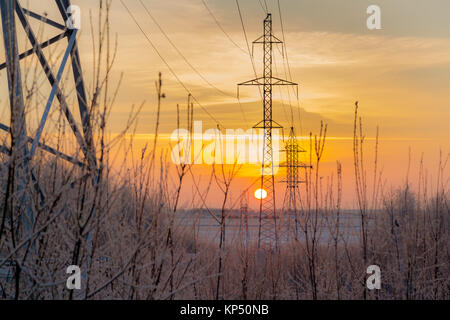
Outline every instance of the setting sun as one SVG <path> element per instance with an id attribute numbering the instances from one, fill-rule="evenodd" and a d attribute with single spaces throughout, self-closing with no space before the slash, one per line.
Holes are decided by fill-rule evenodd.
<path id="1" fill-rule="evenodd" d="M 264 199 L 267 197 L 267 191 L 263 189 L 257 189 L 254 194 L 255 198 L 259 200 Z"/>

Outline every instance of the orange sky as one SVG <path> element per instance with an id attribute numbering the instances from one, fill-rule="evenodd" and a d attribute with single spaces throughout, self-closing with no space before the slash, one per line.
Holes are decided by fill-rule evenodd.
<path id="1" fill-rule="evenodd" d="M 300 110 L 295 95 L 284 88 L 274 90 L 274 119 L 286 128 L 290 126 L 290 98 L 297 135 L 302 136 L 318 132 L 321 120 L 328 124 L 328 140 L 324 156 L 324 177 L 335 171 L 336 161 L 343 162 L 345 205 L 354 205 L 354 195 L 351 142 L 354 102 L 358 99 L 368 141 L 367 160 L 373 162 L 373 138 L 378 124 L 380 131 L 380 162 L 389 185 L 396 186 L 404 180 L 409 147 L 413 162 L 412 172 L 417 169 L 420 156 L 425 153 L 425 164 L 433 175 L 441 149 L 446 158 L 449 152 L 450 86 L 450 2 L 446 0 L 376 0 L 381 9 L 382 30 L 368 30 L 366 26 L 366 8 L 374 1 L 358 0 L 341 1 L 327 0 L 280 0 L 292 80 L 299 83 Z M 125 0 L 126 4 L 169 64 L 201 104 L 226 128 L 248 128 L 261 120 L 262 107 L 258 91 L 250 88 L 241 89 L 242 112 L 236 98 L 236 84 L 254 78 L 251 60 L 245 52 L 246 44 L 236 7 L 235 1 L 204 0 L 236 46 L 232 43 L 216 24 L 200 0 L 143 1 L 162 28 L 191 64 L 211 83 L 226 94 L 221 93 L 208 85 L 186 63 L 171 46 L 137 0 Z M 156 102 L 154 82 L 160 70 L 163 74 L 163 90 L 167 97 L 164 101 L 161 118 L 161 133 L 169 135 L 176 127 L 175 109 L 177 103 L 185 105 L 187 94 L 148 43 L 119 1 L 112 1 L 111 28 L 118 38 L 118 53 L 112 77 L 113 82 L 117 82 L 122 72 L 124 77 L 117 101 L 111 113 L 109 132 L 119 132 L 125 125 L 124 120 L 134 104 L 146 102 L 138 120 L 137 133 L 142 134 L 138 140 L 143 146 L 154 129 Z M 91 11 L 94 18 L 98 1 L 81 0 L 72 2 L 82 8 L 82 28 L 79 40 L 83 65 L 88 85 L 92 75 L 92 51 L 89 17 Z M 249 42 L 260 36 L 265 15 L 257 0 L 241 0 L 241 8 Z M 0 73 L 1 96 L 0 115 L 7 123 L 8 115 L 5 73 Z M 32 2 L 30 7 L 41 14 L 45 10 L 50 17 L 58 18 L 51 0 Z M 273 14 L 275 36 L 282 38 L 277 1 L 268 0 L 269 11 Z M 274 73 L 284 79 L 285 65 L 279 51 L 275 49 Z M 216 124 L 196 104 L 195 119 L 204 121 L 204 128 L 215 128 Z M 255 47 L 255 64 L 258 74 L 262 74 L 260 48 Z M 247 180 L 237 182 L 236 193 L 245 187 Z M 211 205 L 217 205 L 218 198 L 212 197 Z M 43 34 L 53 35 L 55 31 L 48 29 Z M 190 192 L 185 192 L 184 202 L 188 201 Z M 160 147 L 170 147 L 161 140 Z M 0 57 L 4 60 L 3 42 Z"/>

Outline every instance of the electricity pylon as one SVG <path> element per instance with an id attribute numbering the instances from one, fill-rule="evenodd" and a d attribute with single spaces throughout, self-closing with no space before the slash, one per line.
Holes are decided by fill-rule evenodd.
<path id="1" fill-rule="evenodd" d="M 10 209 L 22 219 L 21 212 L 26 208 L 28 224 L 33 221 L 31 206 L 32 198 L 24 189 L 31 179 L 33 187 L 40 192 L 41 201 L 45 201 L 45 196 L 41 190 L 30 165 L 37 148 L 44 150 L 75 165 L 87 168 L 95 180 L 98 172 L 95 148 L 93 141 L 90 114 L 88 109 L 85 86 L 76 37 L 78 30 L 70 0 L 54 0 L 62 19 L 61 23 L 21 7 L 19 0 L 0 0 L 1 17 L 6 61 L 0 65 L 0 70 L 5 69 L 8 81 L 11 121 L 10 126 L 0 123 L 0 129 L 11 134 L 11 146 L 0 146 L 0 152 L 10 156 L 14 165 L 16 188 L 13 192 L 19 195 L 19 203 Z M 29 137 L 27 133 L 26 116 L 24 101 L 20 61 L 35 54 L 51 87 L 50 93 L 34 137 Z M 58 101 L 62 112 L 66 118 L 78 144 L 86 160 L 80 161 L 44 144 L 40 140 L 55 97 Z M 66 65 L 70 59 L 72 72 L 76 93 L 81 125 L 80 129 L 68 105 L 68 98 L 62 91 L 61 81 Z M 68 41 L 58 69 L 53 69 L 42 49 L 64 39 Z M 52 27 L 60 30 L 60 34 L 40 44 L 28 19 L 35 19 Z M 16 28 L 16 16 L 22 27 L 31 48 L 22 53 L 18 52 L 18 32 Z"/>
<path id="2" fill-rule="evenodd" d="M 297 196 L 299 191 L 299 184 L 304 183 L 300 178 L 299 171 L 300 168 L 309 168 L 310 166 L 306 165 L 299 161 L 299 153 L 305 152 L 305 150 L 299 146 L 295 133 L 294 127 L 291 126 L 288 140 L 286 141 L 284 150 L 286 153 L 286 165 L 280 165 L 280 167 L 286 167 L 286 180 L 281 182 L 286 183 L 286 187 L 285 202 L 288 201 L 288 226 L 290 226 L 290 220 L 293 215 L 294 219 L 294 231 L 295 239 L 298 240 L 298 227 L 299 223 L 298 218 L 297 204 L 298 200 Z"/>
<path id="3" fill-rule="evenodd" d="M 241 197 L 241 203 L 239 217 L 240 215 L 240 232 L 241 240 L 245 248 L 248 245 L 249 237 L 249 232 L 248 219 L 249 221 L 248 212 L 248 203 L 247 194 L 246 194 Z"/>
<path id="4" fill-rule="evenodd" d="M 238 88 L 241 86 L 263 86 L 263 120 L 258 123 L 252 128 L 263 129 L 264 133 L 263 151 L 262 155 L 261 188 L 267 192 L 267 197 L 264 199 L 260 199 L 258 240 L 258 247 L 271 247 L 275 244 L 276 248 L 278 244 L 277 225 L 277 218 L 275 197 L 274 171 L 272 142 L 273 138 L 272 132 L 274 128 L 282 128 L 272 117 L 272 87 L 276 85 L 285 85 L 298 86 L 297 84 L 289 81 L 274 77 L 272 73 L 273 55 L 273 44 L 282 44 L 282 41 L 275 37 L 272 32 L 272 17 L 269 12 L 263 22 L 264 30 L 264 34 L 252 43 L 255 44 L 262 44 L 263 48 L 263 76 L 255 79 L 238 84 Z"/>

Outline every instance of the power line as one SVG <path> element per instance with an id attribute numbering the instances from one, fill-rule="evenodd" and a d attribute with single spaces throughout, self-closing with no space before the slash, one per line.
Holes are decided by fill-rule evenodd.
<path id="1" fill-rule="evenodd" d="M 138 0 L 143 7 L 147 14 L 152 20 L 164 36 L 174 49 L 183 59 L 186 63 L 204 82 L 217 91 L 222 94 L 235 99 L 236 97 L 220 89 L 213 84 L 204 77 L 189 61 L 186 57 L 170 38 L 158 22 L 151 13 L 148 8 L 143 2 L 142 0 Z M 240 110 L 248 127 L 247 119 L 243 107 L 238 99 Z"/>
<path id="2" fill-rule="evenodd" d="M 233 96 L 232 95 L 225 92 L 220 89 L 207 80 L 188 60 L 178 48 L 166 33 L 161 26 L 150 12 L 147 7 L 143 2 L 144 1 L 140 0 L 139 1 L 143 7 L 147 14 L 152 20 L 164 36 L 174 49 L 183 59 L 194 72 L 207 84 L 219 92 L 224 95 L 231 96 Z"/>
<path id="3" fill-rule="evenodd" d="M 262 7 L 262 3 L 265 3 L 264 4 L 263 10 L 264 9 L 266 14 L 269 12 L 267 2 L 266 0 L 263 0 L 263 2 L 260 1 L 262 0 L 258 0 L 260 3 Z"/>
<path id="4" fill-rule="evenodd" d="M 236 2 L 241 23 L 246 43 L 248 52 L 247 52 L 238 45 L 225 30 L 210 9 L 205 0 L 202 1 L 205 7 L 217 25 L 220 29 L 230 41 L 234 45 L 243 52 L 250 57 L 255 77 L 257 77 L 257 74 L 253 56 L 251 52 L 246 32 L 240 7 L 238 0 Z M 264 12 L 267 13 L 267 4 L 265 0 L 264 0 L 265 8 L 260 0 L 258 0 Z M 243 113 L 243 108 L 239 97 L 237 97 L 241 111 Z M 261 89 L 258 87 L 261 99 L 263 99 Z M 247 122 L 247 120 L 244 121 Z"/>
<path id="5" fill-rule="evenodd" d="M 287 56 L 287 49 L 285 44 L 284 29 L 282 19 L 279 0 L 278 2 L 279 15 L 280 17 L 281 28 L 283 39 L 283 44 L 285 53 Z M 291 118 L 290 125 L 292 128 L 294 126 L 293 121 L 293 116 L 292 118 L 293 113 L 293 109 L 291 99 L 289 88 L 287 88 L 287 90 L 289 105 L 291 114 Z M 286 70 L 286 65 L 285 56 L 283 53 L 282 57 L 283 59 L 283 63 L 282 63 L 285 75 L 285 77 L 292 81 L 292 77 L 290 72 L 289 63 L 287 63 L 289 72 L 289 79 Z"/>
<path id="6" fill-rule="evenodd" d="M 258 0 L 259 3 L 261 7 L 265 14 L 267 14 L 268 10 L 267 9 L 267 4 L 264 0 L 265 6 L 265 8 L 262 2 L 260 1 L 262 0 Z"/>
<path id="7" fill-rule="evenodd" d="M 284 101 L 284 99 L 282 91 L 280 87 L 278 87 L 279 92 L 280 94 L 282 106 L 282 110 L 283 109 L 286 122 L 291 123 L 289 120 L 289 117 L 287 116 L 286 107 Z M 278 77 L 279 77 L 279 74 L 276 60 L 274 60 L 274 63 L 275 71 Z M 292 106 L 291 108 L 291 113 L 292 111 Z M 289 95 L 289 92 L 288 93 Z"/>
<path id="8" fill-rule="evenodd" d="M 198 101 L 192 93 L 187 87 L 181 80 L 175 72 L 162 55 L 138 22 L 133 14 L 123 0 L 120 0 L 121 4 L 126 10 L 134 22 L 146 39 L 169 70 L 176 79 L 177 81 L 193 99 L 208 116 L 218 125 L 223 128 L 225 128 L 203 105 Z"/>
<path id="9" fill-rule="evenodd" d="M 257 74 L 254 61 L 253 56 L 251 52 L 245 27 L 241 11 L 240 5 L 238 0 L 236 0 L 236 3 L 240 19 L 244 35 L 248 51 L 248 54 L 250 58 L 252 66 L 254 72 L 255 78 L 257 78 Z M 261 88 L 259 88 L 258 87 L 260 95 L 262 101 L 263 100 L 262 91 L 261 93 Z"/>
<path id="10" fill-rule="evenodd" d="M 219 28 L 230 41 L 230 42 L 240 50 L 246 54 L 247 54 L 247 52 L 237 44 L 225 30 L 220 23 L 213 13 L 210 9 L 205 0 L 202 0 L 204 6 L 209 13 L 216 24 Z"/>
<path id="11" fill-rule="evenodd" d="M 291 69 L 290 71 L 288 55 L 286 48 L 285 36 L 284 27 L 282 16 L 280 1 L 281 0 L 277 0 L 279 14 L 281 27 L 282 34 L 284 47 L 285 47 L 285 54 L 288 67 L 289 75 L 290 80 L 292 80 Z"/>
<path id="12" fill-rule="evenodd" d="M 292 81 L 292 76 L 291 71 L 288 54 L 285 38 L 284 26 L 283 21 L 280 0 L 277 0 L 277 4 L 279 13 L 281 28 L 283 41 L 285 56 L 285 58 L 283 55 L 283 61 L 286 58 L 287 67 L 289 75 L 289 80 Z M 303 128 L 300 113 L 301 112 L 299 98 L 298 94 L 296 95 L 297 103 L 297 109 L 299 121 L 300 130 L 300 134 L 302 137 L 303 133 Z M 289 95 L 289 88 L 287 88 L 288 92 Z M 290 99 L 290 94 L 289 96 L 289 101 Z M 292 104 L 291 107 L 292 109 Z"/>

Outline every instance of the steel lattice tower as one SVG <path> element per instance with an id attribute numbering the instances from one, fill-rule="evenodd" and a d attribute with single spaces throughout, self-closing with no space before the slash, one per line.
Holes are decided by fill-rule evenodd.
<path id="1" fill-rule="evenodd" d="M 242 196 L 241 200 L 240 213 L 239 211 L 240 221 L 240 231 L 241 241 L 243 242 L 244 246 L 247 246 L 249 239 L 249 231 L 248 224 L 249 220 L 248 213 L 249 215 L 248 209 L 248 205 L 247 194 L 246 194 Z"/>
<path id="2" fill-rule="evenodd" d="M 282 181 L 286 183 L 285 203 L 287 198 L 288 208 L 288 217 L 289 221 L 286 222 L 290 225 L 290 219 L 293 215 L 294 219 L 294 231 L 295 239 L 298 239 L 298 227 L 299 223 L 298 218 L 297 204 L 298 200 L 297 196 L 299 191 L 299 184 L 304 183 L 300 178 L 299 169 L 309 167 L 299 161 L 299 153 L 305 152 L 304 149 L 299 146 L 295 133 L 294 127 L 291 127 L 290 130 L 289 137 L 285 145 L 286 159 L 286 164 L 280 167 L 286 167 L 286 181 Z"/>
<path id="3" fill-rule="evenodd" d="M 17 183 L 17 189 L 13 191 L 19 193 L 20 203 L 13 211 L 22 212 L 24 207 L 30 207 L 31 196 L 24 191 L 28 181 L 32 181 L 35 189 L 40 193 L 41 201 L 44 201 L 45 197 L 33 173 L 32 168 L 29 164 L 38 148 L 50 153 L 75 165 L 87 168 L 91 174 L 95 183 L 98 173 L 95 147 L 93 141 L 91 123 L 83 75 L 76 37 L 79 29 L 75 24 L 70 0 L 54 0 L 61 17 L 61 22 L 50 19 L 22 7 L 19 0 L 0 0 L 2 27 L 6 61 L 0 65 L 0 70 L 6 69 L 8 82 L 11 117 L 11 122 L 10 126 L 0 123 L 0 129 L 11 134 L 11 146 L 0 146 L 0 152 L 9 155 L 14 160 Z M 20 61 L 32 55 L 36 55 L 51 89 L 47 102 L 34 137 L 28 137 Z M 58 101 L 62 112 L 66 118 L 85 159 L 80 161 L 40 142 L 55 96 Z M 76 118 L 70 110 L 68 103 L 68 97 L 63 93 L 61 84 L 62 76 L 68 61 L 70 61 L 77 98 L 81 128 L 77 124 Z M 43 49 L 65 39 L 67 40 L 67 45 L 58 69 L 53 69 L 44 53 Z M 40 43 L 28 19 L 35 19 L 52 27 L 60 30 L 60 34 Z M 16 17 L 22 26 L 31 48 L 23 53 L 18 52 L 18 31 L 16 27 Z M 34 221 L 30 210 L 28 210 L 28 221 Z"/>
<path id="4" fill-rule="evenodd" d="M 263 48 L 263 76 L 237 85 L 240 86 L 263 86 L 263 120 L 256 124 L 253 128 L 263 129 L 264 133 L 261 178 L 261 189 L 267 190 L 267 197 L 260 200 L 259 226 L 258 237 L 258 247 L 264 246 L 265 247 L 277 246 L 278 241 L 277 228 L 277 215 L 275 199 L 275 193 L 273 151 L 272 145 L 273 137 L 272 133 L 274 128 L 282 128 L 272 117 L 272 109 L 273 105 L 272 98 L 272 89 L 274 85 L 290 85 L 297 86 L 297 84 L 292 82 L 274 77 L 272 72 L 273 58 L 273 44 L 282 44 L 282 41 L 274 36 L 272 30 L 272 17 L 269 12 L 263 23 L 265 33 L 252 44 L 262 44 Z"/>

